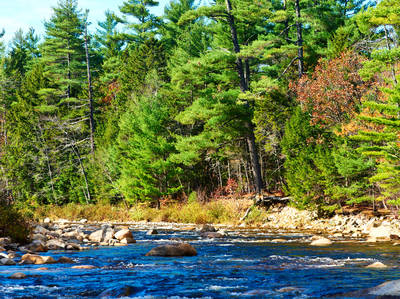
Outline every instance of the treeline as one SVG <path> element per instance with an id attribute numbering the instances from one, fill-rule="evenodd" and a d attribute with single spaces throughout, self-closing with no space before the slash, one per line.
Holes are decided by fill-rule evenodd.
<path id="1" fill-rule="evenodd" d="M 122 2 L 118 12 L 107 11 L 96 32 L 88 32 L 89 11 L 81 11 L 76 0 L 60 0 L 45 25 L 45 35 L 40 39 L 32 28 L 29 32 L 18 31 L 7 50 L 2 51 L 0 72 L 1 138 L 1 197 L 7 201 L 37 204 L 91 203 L 100 200 L 130 204 L 140 201 L 150 201 L 158 205 L 163 198 L 186 199 L 195 191 L 199 199 L 232 193 L 285 191 L 299 207 L 318 206 L 331 211 L 346 203 L 369 202 L 374 205 L 396 205 L 400 187 L 400 88 L 398 84 L 400 16 L 400 3 L 396 0 L 382 0 L 378 5 L 362 0 L 216 0 L 207 6 L 199 6 L 195 0 L 171 0 L 160 18 L 150 12 L 159 2 L 150 0 L 130 0 Z"/>

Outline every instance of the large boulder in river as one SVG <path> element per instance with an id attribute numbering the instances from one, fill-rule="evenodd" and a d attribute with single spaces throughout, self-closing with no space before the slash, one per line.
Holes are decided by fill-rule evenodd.
<path id="1" fill-rule="evenodd" d="M 370 288 L 358 291 L 342 294 L 343 297 L 350 298 L 400 298 L 400 280 L 392 280 L 394 281 L 389 281 L 381 284 L 375 287 Z"/>
<path id="2" fill-rule="evenodd" d="M 114 237 L 118 240 L 122 240 L 126 238 L 130 238 L 134 239 L 133 238 L 132 232 L 128 229 L 123 229 L 119 230 L 119 231 L 115 233 Z"/>
<path id="3" fill-rule="evenodd" d="M 187 243 L 178 243 L 176 244 L 164 245 L 156 247 L 149 251 L 146 255 L 147 256 L 159 256 L 167 257 L 188 256 L 196 256 L 197 252 L 195 248 L 189 244 Z"/>

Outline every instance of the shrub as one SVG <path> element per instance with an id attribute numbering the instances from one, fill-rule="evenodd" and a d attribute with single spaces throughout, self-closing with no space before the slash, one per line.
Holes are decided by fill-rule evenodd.
<path id="1" fill-rule="evenodd" d="M 4 205 L 4 204 L 0 206 L 0 237 L 9 237 L 15 242 L 22 243 L 22 244 L 27 242 L 30 231 L 29 223 L 26 217 L 19 212 L 16 208 L 10 205 Z"/>

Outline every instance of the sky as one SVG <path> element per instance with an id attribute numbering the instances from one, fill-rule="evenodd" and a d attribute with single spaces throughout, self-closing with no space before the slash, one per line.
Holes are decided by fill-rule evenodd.
<path id="1" fill-rule="evenodd" d="M 44 31 L 44 21 L 49 20 L 52 14 L 52 7 L 58 6 L 57 5 L 58 0 L 1 0 L 2 3 L 0 11 L 0 30 L 4 29 L 6 33 L 2 40 L 7 44 L 11 40 L 17 30 L 21 28 L 26 33 L 30 27 L 33 27 L 39 35 L 43 35 Z M 122 5 L 125 0 L 78 0 L 78 7 L 84 10 L 89 8 L 89 21 L 93 24 L 89 30 L 94 31 L 98 21 L 102 21 L 105 19 L 104 12 L 108 9 L 115 12 L 119 12 L 118 7 Z M 160 5 L 152 10 L 153 14 L 160 15 L 163 13 L 165 5 L 169 3 L 169 0 L 159 0 Z"/>

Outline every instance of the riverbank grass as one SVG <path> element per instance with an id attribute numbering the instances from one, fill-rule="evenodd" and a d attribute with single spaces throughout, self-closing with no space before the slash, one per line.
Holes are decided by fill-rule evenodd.
<path id="1" fill-rule="evenodd" d="M 123 222 L 130 221 L 167 222 L 188 223 L 203 224 L 207 223 L 218 224 L 238 224 L 247 209 L 254 202 L 244 199 L 225 199 L 221 200 L 215 200 L 204 203 L 193 201 L 183 203 L 177 202 L 172 202 L 164 203 L 159 210 L 146 203 L 138 203 L 128 208 L 123 204 L 113 205 L 108 203 L 100 202 L 93 204 L 81 204 L 71 203 L 63 206 L 45 205 L 47 206 L 36 207 L 33 211 L 34 218 L 38 220 L 48 217 L 52 219 L 62 219 L 73 220 L 86 219 L 89 221 L 118 221 Z M 245 220 L 246 224 L 261 224 L 267 216 L 267 212 L 263 209 L 257 208 L 253 208 L 251 212 Z"/>

